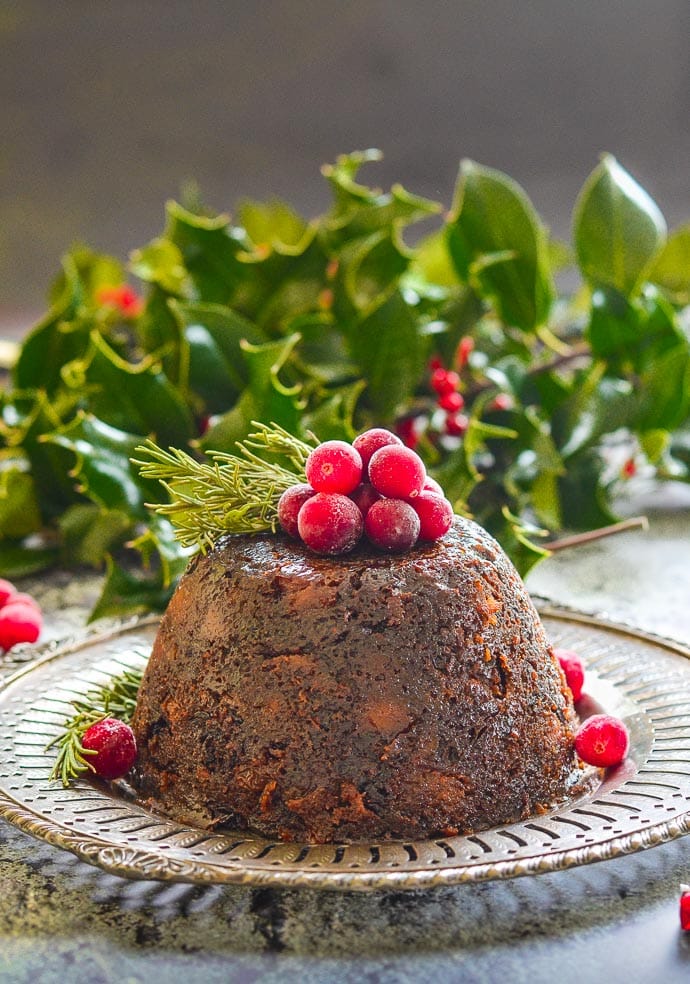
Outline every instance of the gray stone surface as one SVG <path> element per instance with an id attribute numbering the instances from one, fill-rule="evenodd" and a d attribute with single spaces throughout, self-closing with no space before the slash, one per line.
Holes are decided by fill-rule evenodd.
<path id="1" fill-rule="evenodd" d="M 577 869 L 505 882 L 492 882 L 411 893 L 345 894 L 235 887 L 198 887 L 127 881 L 101 872 L 4 824 L 0 826 L 0 980 L 11 982 L 141 982 L 152 979 L 210 984 L 216 981 L 323 984 L 334 982 L 516 982 L 617 982 L 686 981 L 690 973 L 690 942 L 678 929 L 678 883 L 690 879 L 687 838 L 639 854 Z M 555 556 L 535 571 L 529 579 L 531 589 L 562 603 L 599 610 L 690 644 L 690 538 L 684 491 L 673 490 L 662 511 L 650 512 L 650 533 L 631 532 Z M 47 636 L 68 634 L 81 625 L 98 590 L 98 578 L 61 575 L 26 582 L 51 611 Z"/>

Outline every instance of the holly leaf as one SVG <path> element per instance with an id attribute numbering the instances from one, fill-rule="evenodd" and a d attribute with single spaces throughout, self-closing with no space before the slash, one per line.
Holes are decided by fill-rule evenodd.
<path id="1" fill-rule="evenodd" d="M 676 303 L 683 304 L 690 303 L 690 223 L 674 231 L 669 237 L 666 243 L 654 262 L 648 275 L 648 279 L 662 288 Z"/>
<path id="2" fill-rule="evenodd" d="M 0 538 L 4 537 L 14 540 L 20 540 L 40 530 L 43 525 L 33 477 L 27 470 L 26 463 L 12 459 L 0 463 Z"/>
<path id="3" fill-rule="evenodd" d="M 516 182 L 500 172 L 466 160 L 462 163 L 453 207 L 448 226 L 448 241 L 451 257 L 461 278 L 469 283 L 492 304 L 503 321 L 526 332 L 533 332 L 547 320 L 554 295 L 546 233 L 528 197 Z"/>
<path id="4" fill-rule="evenodd" d="M 192 284 L 195 299 L 227 304 L 246 278 L 246 268 L 238 257 L 245 250 L 247 243 L 243 233 L 231 227 L 229 216 L 223 214 L 212 217 L 193 214 L 174 202 L 169 202 L 167 208 L 168 221 L 166 228 L 166 237 L 179 251 Z"/>
<path id="5" fill-rule="evenodd" d="M 613 156 L 605 154 L 598 166 L 587 179 L 574 209 L 574 241 L 578 262 L 583 275 L 593 286 L 614 288 L 628 298 L 636 292 L 655 258 L 663 246 L 666 238 L 666 224 L 662 214 L 651 198 Z"/>

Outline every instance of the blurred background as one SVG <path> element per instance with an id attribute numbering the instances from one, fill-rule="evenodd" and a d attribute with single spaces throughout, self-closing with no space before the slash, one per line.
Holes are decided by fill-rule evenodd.
<path id="1" fill-rule="evenodd" d="M 568 236 L 571 209 L 577 192 L 604 149 L 614 153 L 656 199 L 671 225 L 690 218 L 690 6 L 687 0 L 546 0 L 470 2 L 466 0 L 352 0 L 348 2 L 203 0 L 0 0 L 0 338 L 20 337 L 45 308 L 45 294 L 63 252 L 76 240 L 123 257 L 162 230 L 164 201 L 193 179 L 210 207 L 229 211 L 240 197 L 285 197 L 308 217 L 324 208 L 330 196 L 318 168 L 343 152 L 375 146 L 385 153 L 384 163 L 368 167 L 363 178 L 386 187 L 398 180 L 415 192 L 450 204 L 459 160 L 465 155 L 508 172 L 525 187 L 546 221 L 559 236 Z"/>

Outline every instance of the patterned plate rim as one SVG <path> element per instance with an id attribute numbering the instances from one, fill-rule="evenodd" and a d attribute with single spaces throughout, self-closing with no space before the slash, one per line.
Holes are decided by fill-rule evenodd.
<path id="1" fill-rule="evenodd" d="M 143 826 L 156 827 L 156 836 L 139 840 L 134 848 L 120 836 L 98 836 L 76 825 L 73 829 L 43 815 L 0 784 L 0 816 L 30 834 L 66 850 L 112 874 L 130 878 L 205 884 L 230 884 L 351 891 L 410 890 L 544 873 L 601 861 L 650 848 L 690 832 L 690 772 L 654 768 L 655 761 L 670 761 L 690 765 L 690 759 L 650 758 L 657 745 L 656 731 L 643 710 L 636 715 L 652 734 L 651 749 L 644 762 L 637 762 L 636 780 L 628 775 L 605 788 L 609 800 L 632 782 L 638 785 L 665 785 L 655 781 L 639 782 L 640 771 L 666 778 L 673 775 L 680 784 L 673 795 L 684 800 L 683 809 L 673 809 L 674 816 L 625 831 L 612 828 L 592 843 L 545 851 L 533 843 L 523 843 L 522 856 L 451 863 L 447 861 L 468 838 L 441 838 L 426 842 L 380 842 L 370 845 L 330 845 L 317 848 L 304 845 L 284 845 L 244 833 L 216 835 L 168 821 L 87 782 L 67 790 L 54 789 L 69 798 L 87 790 L 90 801 L 106 804 L 126 803 L 131 815 L 149 821 Z M 37 680 L 48 665 L 156 625 L 159 618 L 150 615 L 124 619 L 84 630 L 70 638 L 19 654 L 4 665 L 20 667 L 0 683 L 0 716 L 8 689 L 28 677 Z M 599 630 L 634 645 L 646 644 L 657 650 L 657 662 L 665 663 L 665 657 L 690 659 L 690 647 L 597 614 L 591 614 L 535 598 L 541 615 L 566 627 Z M 515 830 L 525 837 L 525 826 L 552 836 L 555 823 L 579 825 L 569 814 L 572 803 L 531 824 L 536 818 L 482 833 L 471 839 L 488 853 L 497 836 L 516 838 Z M 688 692 L 675 717 L 688 719 L 672 729 L 683 734 L 661 741 L 685 740 L 689 747 L 672 750 L 690 752 L 690 667 L 679 661 L 658 680 L 679 673 Z M 266 861 L 267 855 L 281 851 L 295 855 L 286 861 Z M 653 680 L 646 685 L 652 699 L 660 699 Z M 30 766 L 16 770 L 17 779 L 29 778 Z M 625 678 L 641 690 L 635 671 Z M 615 681 L 604 685 L 612 692 L 621 689 Z M 590 810 L 574 809 L 576 814 L 599 815 Z M 235 841 L 233 851 L 217 847 Z M 23 711 L 28 714 L 33 705 L 24 704 Z"/>

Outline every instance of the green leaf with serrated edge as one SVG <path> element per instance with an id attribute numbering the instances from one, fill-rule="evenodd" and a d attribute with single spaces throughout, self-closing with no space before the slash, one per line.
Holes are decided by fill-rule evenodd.
<path id="1" fill-rule="evenodd" d="M 182 396 L 163 372 L 159 361 L 152 357 L 147 357 L 135 364 L 121 359 L 97 332 L 92 332 L 90 348 L 81 360 L 76 360 L 66 368 L 74 375 L 65 379 L 74 388 L 90 390 L 88 405 L 94 415 L 113 427 L 143 434 L 154 433 L 162 444 L 183 443 L 195 436 L 195 429 L 191 413 Z"/>
<path id="2" fill-rule="evenodd" d="M 73 565 L 85 565 L 98 569 L 102 567 L 108 554 L 122 545 L 132 529 L 133 521 L 131 516 L 119 510 L 103 509 L 92 503 L 85 503 L 70 507 L 58 520 L 63 542 L 61 561 Z"/>
<path id="3" fill-rule="evenodd" d="M 142 280 L 160 287 L 165 293 L 177 296 L 185 296 L 191 292 L 191 280 L 185 267 L 183 254 L 177 245 L 168 238 L 158 237 L 142 248 L 132 251 L 129 265 L 131 271 Z"/>
<path id="4" fill-rule="evenodd" d="M 356 405 L 366 385 L 364 379 L 341 387 L 333 392 L 329 392 L 313 410 L 305 412 L 302 421 L 302 425 L 304 429 L 319 435 L 320 441 L 335 440 L 342 440 L 350 442 L 354 439 L 357 433 L 353 421 Z"/>
<path id="5" fill-rule="evenodd" d="M 286 203 L 276 199 L 263 203 L 247 199 L 239 203 L 237 212 L 240 223 L 254 246 L 273 249 L 280 253 L 303 252 L 304 240 L 309 233 L 309 224 Z"/>
<path id="6" fill-rule="evenodd" d="M 247 270 L 238 257 L 248 244 L 242 231 L 234 229 L 227 215 L 211 217 L 194 215 L 175 202 L 169 202 L 167 208 L 168 221 L 165 235 L 180 251 L 186 269 L 193 284 L 195 297 L 190 298 L 226 304 L 241 286 L 247 274 Z"/>
<path id="7" fill-rule="evenodd" d="M 60 401 L 51 401 L 45 392 L 32 390 L 12 390 L 4 396 L 0 393 L 0 434 L 9 448 L 15 449 L 27 457 L 34 481 L 36 496 L 43 516 L 47 519 L 57 516 L 76 499 L 73 483 L 67 475 L 71 459 L 62 449 L 44 443 L 42 435 L 52 432 L 62 424 L 62 419 L 56 408 Z M 72 415 L 74 407 L 67 402 L 68 416 Z"/>
<path id="8" fill-rule="evenodd" d="M 150 517 L 144 503 L 159 501 L 160 489 L 157 482 L 142 479 L 130 459 L 144 438 L 112 427 L 92 415 L 81 413 L 69 424 L 44 438 L 48 442 L 64 448 L 74 453 L 77 461 L 71 473 L 85 495 L 102 508 L 121 511 L 136 520 L 147 522 Z"/>
<path id="9" fill-rule="evenodd" d="M 648 279 L 659 286 L 670 295 L 673 300 L 681 304 L 690 303 L 690 223 L 675 230 L 671 233 L 648 273 Z"/>
<path id="10" fill-rule="evenodd" d="M 468 161 L 463 161 L 448 229 L 448 239 L 450 254 L 461 278 L 468 280 L 492 304 L 503 321 L 524 331 L 531 332 L 544 323 L 549 315 L 554 293 L 549 264 L 547 236 L 537 214 L 525 193 L 513 180 L 500 172 Z"/>
<path id="11" fill-rule="evenodd" d="M 228 307 L 216 304 L 196 303 L 187 303 L 171 300 L 169 304 L 188 346 L 189 382 L 191 389 L 203 397 L 207 411 L 211 413 L 220 413 L 234 402 L 246 384 L 248 377 L 248 369 L 241 346 L 244 340 L 256 345 L 266 341 L 265 336 L 253 323 Z"/>
<path id="12" fill-rule="evenodd" d="M 371 150 L 339 157 L 335 165 L 324 165 L 322 172 L 331 185 L 335 200 L 332 212 L 323 219 L 322 228 L 329 242 L 334 245 L 393 226 L 402 227 L 438 213 L 440 209 L 438 203 L 411 194 L 399 185 L 394 185 L 389 193 L 384 193 L 379 189 L 371 189 L 355 181 L 359 168 L 367 162 L 380 160 L 382 155 L 377 151 Z"/>
<path id="13" fill-rule="evenodd" d="M 337 282 L 343 289 L 337 293 L 334 309 L 335 314 L 348 320 L 363 309 L 379 304 L 397 282 L 409 263 L 409 258 L 391 236 L 387 229 L 353 242 L 341 252 Z"/>
<path id="14" fill-rule="evenodd" d="M 256 346 L 244 341 L 241 345 L 249 372 L 248 384 L 234 407 L 219 420 L 204 436 L 200 443 L 203 448 L 225 451 L 234 451 L 236 442 L 243 439 L 251 430 L 251 421 L 274 422 L 295 435 L 301 432 L 300 420 L 301 416 L 298 400 L 302 384 L 288 385 L 280 381 L 280 373 L 300 339 L 299 335 L 295 334 L 285 339 Z"/>
<path id="15" fill-rule="evenodd" d="M 347 328 L 347 340 L 349 349 L 367 383 L 366 400 L 374 417 L 383 422 L 390 422 L 409 399 L 419 383 L 425 370 L 429 347 L 428 343 L 418 332 L 416 318 L 397 289 L 382 303 L 366 312 Z"/>
<path id="16" fill-rule="evenodd" d="M 77 311 L 83 300 L 83 290 L 72 258 L 68 255 L 63 259 L 64 271 L 64 287 L 45 318 L 41 320 L 24 341 L 12 374 L 14 385 L 20 389 L 42 389 L 51 395 L 61 383 L 61 366 L 82 354 L 88 346 L 91 323 L 77 318 Z"/>
<path id="17" fill-rule="evenodd" d="M 635 293 L 666 239 L 666 224 L 662 214 L 651 198 L 613 156 L 606 154 L 586 181 L 575 206 L 573 235 L 578 262 L 583 275 L 592 285 L 613 287 L 627 297 Z"/>
<path id="18" fill-rule="evenodd" d="M 19 540 L 40 530 L 42 526 L 41 514 L 36 495 L 35 484 L 32 476 L 22 467 L 12 467 L 5 463 L 0 468 L 0 537 Z"/>

